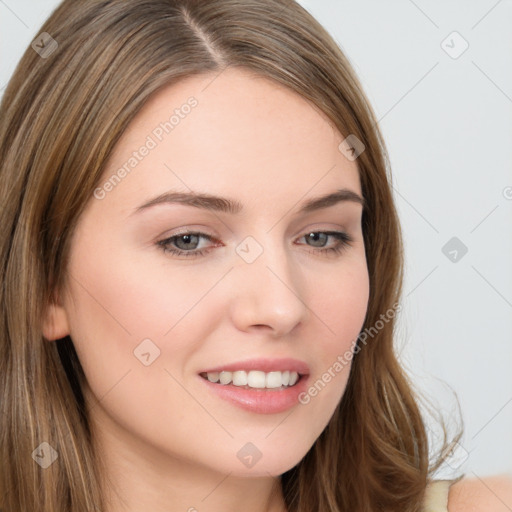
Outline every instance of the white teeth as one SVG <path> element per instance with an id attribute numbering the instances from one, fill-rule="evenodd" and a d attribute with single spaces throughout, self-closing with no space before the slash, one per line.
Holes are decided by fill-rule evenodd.
<path id="1" fill-rule="evenodd" d="M 229 384 L 232 380 L 232 373 L 230 372 L 221 371 L 219 376 L 221 385 L 222 384 Z"/>
<path id="2" fill-rule="evenodd" d="M 265 382 L 265 386 L 268 388 L 277 388 L 282 386 L 282 376 L 281 372 L 277 371 L 273 372 L 271 372 L 267 374 L 266 375 Z"/>
<path id="3" fill-rule="evenodd" d="M 207 379 L 213 383 L 219 382 L 224 385 L 231 384 L 238 386 L 246 386 L 261 389 L 265 388 L 272 389 L 292 386 L 299 380 L 299 373 L 291 371 L 274 371 L 266 373 L 262 371 L 237 371 L 233 372 L 225 371 L 219 372 L 209 372 L 205 374 Z"/>
<path id="4" fill-rule="evenodd" d="M 239 386 L 244 386 L 248 384 L 248 377 L 246 372 L 244 371 L 235 371 L 234 373 L 233 371 L 233 376 L 232 381 L 234 385 Z"/>
<path id="5" fill-rule="evenodd" d="M 219 373 L 217 372 L 212 372 L 207 374 L 207 377 L 210 382 L 218 382 L 219 378 Z"/>
<path id="6" fill-rule="evenodd" d="M 247 375 L 247 385 L 254 388 L 265 388 L 266 381 L 266 377 L 264 372 L 260 371 L 250 371 Z"/>

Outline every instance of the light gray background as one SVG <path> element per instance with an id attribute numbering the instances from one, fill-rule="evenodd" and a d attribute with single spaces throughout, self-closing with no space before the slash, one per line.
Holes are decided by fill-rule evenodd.
<path id="1" fill-rule="evenodd" d="M 374 108 L 390 154 L 395 195 L 404 233 L 406 256 L 406 274 L 402 309 L 400 313 L 397 346 L 416 386 L 444 411 L 449 421 L 455 417 L 455 391 L 462 407 L 466 433 L 457 452 L 440 474 L 449 476 L 461 470 L 471 477 L 512 471 L 512 127 L 512 4 L 510 0 L 440 1 L 414 0 L 300 0 L 302 4 L 330 31 L 351 61 Z M 39 33 L 40 25 L 58 3 L 54 0 L 0 0 L 0 95 L 23 51 Z M 465 256 L 458 252 L 454 263 L 441 250 L 455 236 L 469 249 Z M 456 30 L 470 47 L 454 59 L 462 48 L 465 41 L 449 35 Z"/>

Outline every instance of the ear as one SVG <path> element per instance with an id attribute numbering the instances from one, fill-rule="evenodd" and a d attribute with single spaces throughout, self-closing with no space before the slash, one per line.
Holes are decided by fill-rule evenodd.
<path id="1" fill-rule="evenodd" d="M 60 339 L 70 334 L 69 324 L 67 314 L 58 297 L 56 299 L 47 305 L 43 325 L 43 334 L 46 339 L 51 341 Z"/>

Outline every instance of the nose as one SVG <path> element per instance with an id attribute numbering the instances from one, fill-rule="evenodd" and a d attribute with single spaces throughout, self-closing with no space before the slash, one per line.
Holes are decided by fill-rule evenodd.
<path id="1" fill-rule="evenodd" d="M 290 259 L 282 248 L 264 248 L 263 252 L 252 264 L 240 260 L 231 273 L 230 287 L 232 286 L 230 305 L 230 312 L 232 321 L 239 330 L 246 332 L 261 330 L 267 331 L 275 337 L 280 337 L 290 333 L 301 324 L 305 323 L 310 313 L 309 309 L 304 300 L 305 290 L 305 281 L 301 278 L 299 270 L 290 264 Z"/>

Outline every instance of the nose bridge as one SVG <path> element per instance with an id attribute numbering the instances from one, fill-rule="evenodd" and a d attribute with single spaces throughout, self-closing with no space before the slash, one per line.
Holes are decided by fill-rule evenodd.
<path id="1" fill-rule="evenodd" d="M 232 303 L 233 320 L 241 330 L 249 328 L 253 325 L 265 325 L 270 327 L 278 333 L 283 334 L 291 330 L 299 323 L 305 319 L 308 310 L 303 297 L 304 292 L 299 274 L 293 266 L 293 262 L 282 243 L 276 242 L 278 238 L 277 233 L 270 234 L 266 233 L 257 237 L 248 236 L 236 248 L 240 260 L 236 266 L 232 276 L 234 288 L 232 296 Z"/>

